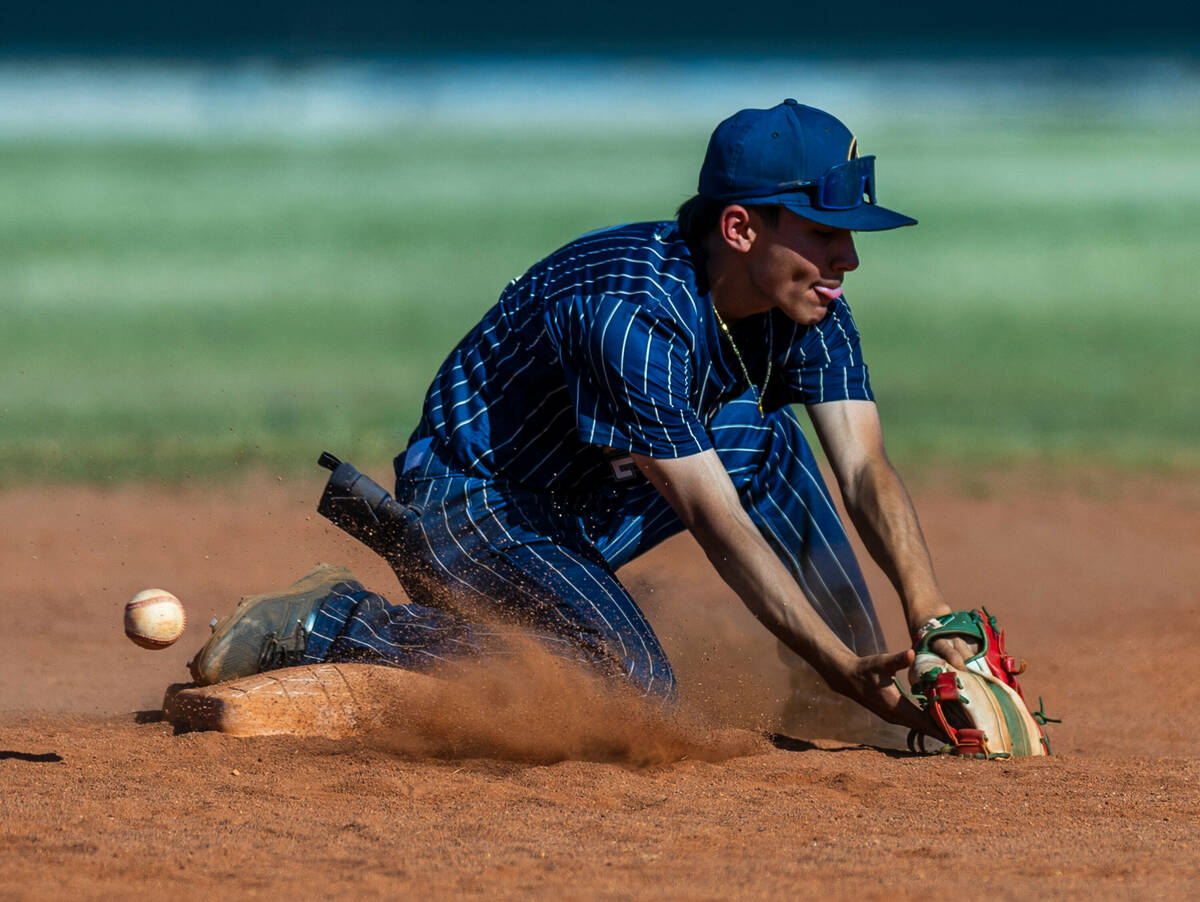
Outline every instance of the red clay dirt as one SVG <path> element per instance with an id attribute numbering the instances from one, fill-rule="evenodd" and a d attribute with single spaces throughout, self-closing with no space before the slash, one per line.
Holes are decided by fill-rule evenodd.
<path id="1" fill-rule="evenodd" d="M 758 898 L 800 893 L 829 898 L 1197 897 L 1200 893 L 1200 689 L 1193 673 L 1200 648 L 1200 479 L 1074 476 L 1068 484 L 1028 472 L 974 479 L 928 473 L 912 487 L 945 592 L 958 607 L 987 605 L 1009 631 L 1009 648 L 1030 662 L 1024 689 L 1066 721 L 1050 728 L 1056 756 L 1003 763 L 914 756 L 897 750 L 895 731 L 878 730 L 811 686 L 723 586 L 690 539 L 675 539 L 621 573 L 657 628 L 681 679 L 682 713 L 657 719 L 520 667 L 503 685 L 490 675 L 415 742 L 399 709 L 375 730 L 344 740 L 176 732 L 155 716 L 167 684 L 186 680 L 185 662 L 207 635 L 206 623 L 246 594 L 279 589 L 321 561 L 348 564 L 370 588 L 400 597 L 389 568 L 313 512 L 322 481 L 249 478 L 231 487 L 21 489 L 0 495 L 6 646 L 0 670 L 0 898 L 111 898 L 166 892 L 177 898 L 282 897 Z M 148 586 L 168 589 L 182 598 L 191 620 L 181 642 L 161 652 L 138 649 L 121 634 L 122 605 Z M 896 601 L 877 570 L 867 570 L 893 648 L 907 644 Z"/>

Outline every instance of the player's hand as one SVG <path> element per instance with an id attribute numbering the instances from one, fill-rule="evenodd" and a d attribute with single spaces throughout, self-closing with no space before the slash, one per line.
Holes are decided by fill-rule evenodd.
<path id="1" fill-rule="evenodd" d="M 949 636 L 932 641 L 929 648 L 937 655 L 956 668 L 961 670 L 966 669 L 966 661 L 980 651 L 980 644 L 976 641 L 964 636 Z"/>
<path id="2" fill-rule="evenodd" d="M 965 670 L 967 660 L 980 652 L 982 646 L 977 640 L 965 635 L 950 634 L 930 642 L 928 650 L 940 657 L 956 669 Z M 934 618 L 943 618 L 952 616 L 953 612 L 943 606 L 934 609 L 932 614 L 927 608 L 919 616 L 919 622 L 909 626 L 914 636 L 920 636 L 930 625 Z M 914 643 L 914 648 L 919 642 L 918 638 Z"/>
<path id="3" fill-rule="evenodd" d="M 828 680 L 832 689 L 850 698 L 887 721 L 909 727 L 931 736 L 942 736 L 941 731 L 927 714 L 903 696 L 893 681 L 895 674 L 908 668 L 914 660 L 915 653 L 909 649 L 904 651 L 854 658 Z"/>

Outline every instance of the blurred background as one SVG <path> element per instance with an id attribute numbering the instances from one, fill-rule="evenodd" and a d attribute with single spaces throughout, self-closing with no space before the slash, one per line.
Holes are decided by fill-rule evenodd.
<path id="1" fill-rule="evenodd" d="M 709 131 L 732 111 L 792 97 L 838 114 L 878 158 L 880 202 L 919 218 L 919 228 L 860 236 L 861 269 L 847 280 L 894 456 L 907 467 L 1075 462 L 1141 470 L 1200 466 L 1200 261 L 1200 28 L 1192 4 L 1146 3 L 1117 11 L 1097 2 L 992 5 L 859 3 L 816 7 L 766 0 L 744 10 L 710 2 L 551 4 L 272 3 L 192 5 L 115 2 L 3 6 L 0 21 L 0 482 L 174 480 L 247 468 L 309 472 L 321 448 L 376 467 L 401 450 L 435 366 L 509 281 L 542 255 L 590 228 L 669 216 L 692 192 Z"/>

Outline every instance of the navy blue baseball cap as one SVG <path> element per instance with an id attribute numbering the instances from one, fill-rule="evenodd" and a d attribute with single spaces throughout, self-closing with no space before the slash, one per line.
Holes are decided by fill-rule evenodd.
<path id="1" fill-rule="evenodd" d="M 875 204 L 874 156 L 859 156 L 856 137 L 835 116 L 789 99 L 769 109 L 743 109 L 719 124 L 711 136 L 699 178 L 698 194 L 712 199 L 747 205 L 781 205 L 807 219 L 828 226 L 859 231 L 879 231 L 915 224 L 917 220 Z"/>

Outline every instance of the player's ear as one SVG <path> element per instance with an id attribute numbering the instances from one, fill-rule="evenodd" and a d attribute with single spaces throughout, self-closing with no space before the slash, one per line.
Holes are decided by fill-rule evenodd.
<path id="1" fill-rule="evenodd" d="M 724 208 L 718 220 L 717 227 L 721 240 L 733 250 L 742 253 L 749 252 L 757 232 L 757 224 L 754 218 L 746 207 L 736 204 L 732 204 Z"/>

